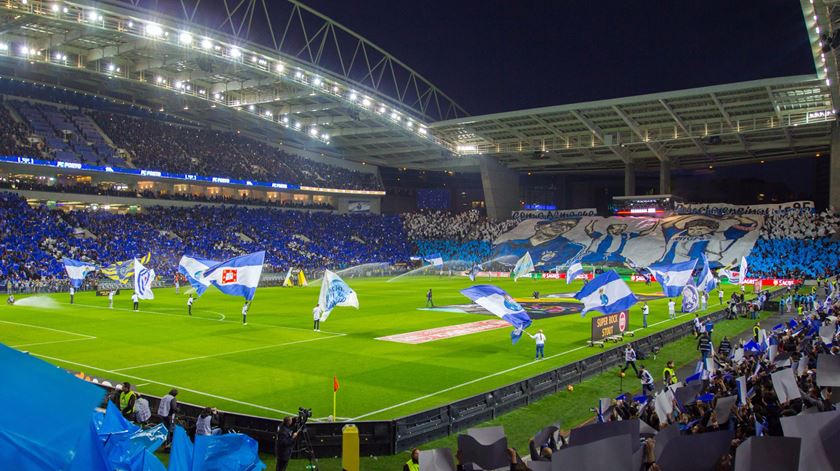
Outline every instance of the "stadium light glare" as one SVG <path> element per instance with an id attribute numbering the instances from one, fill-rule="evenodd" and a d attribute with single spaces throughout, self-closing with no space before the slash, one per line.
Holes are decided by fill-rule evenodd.
<path id="1" fill-rule="evenodd" d="M 355 92 L 351 92 L 349 96 L 349 100 L 352 101 L 356 101 L 357 98 L 357 94 Z"/>
<path id="2" fill-rule="evenodd" d="M 418 131 L 420 134 L 425 135 L 427 134 L 427 130 L 428 129 L 420 127 Z"/>
<path id="3" fill-rule="evenodd" d="M 133 28 L 134 26 L 134 25 L 133 21 L 129 20 L 127 24 L 127 25 L 129 28 Z"/>
<path id="4" fill-rule="evenodd" d="M 322 85 L 322 81 L 319 77 L 315 77 L 313 80 L 313 85 L 317 87 Z"/>
<path id="5" fill-rule="evenodd" d="M 335 86 L 332 87 L 332 91 L 335 95 L 336 94 L 339 92 L 339 87 Z"/>
<path id="6" fill-rule="evenodd" d="M 362 101 L 362 104 L 364 107 L 368 107 L 371 103 L 369 99 L 368 98 L 364 98 Z"/>
<path id="7" fill-rule="evenodd" d="M 280 63 L 279 62 L 276 66 L 276 69 L 277 73 L 283 73 L 285 68 L 284 64 Z"/>
<path id="8" fill-rule="evenodd" d="M 281 120 L 283 123 L 287 124 L 289 122 L 289 118 L 287 116 L 283 116 Z"/>
<path id="9" fill-rule="evenodd" d="M 407 121 L 406 125 L 408 128 L 412 128 L 413 126 L 413 122 L 409 121 Z"/>
<path id="10" fill-rule="evenodd" d="M 210 49 L 214 46 L 213 45 L 212 41 L 208 38 L 204 38 L 201 42 L 201 47 L 204 49 Z"/>
<path id="11" fill-rule="evenodd" d="M 304 75 L 303 74 L 301 71 L 296 71 L 295 74 L 295 78 L 298 79 L 302 79 Z"/>
<path id="12" fill-rule="evenodd" d="M 380 114 L 384 114 L 386 112 L 386 108 L 384 106 L 380 106 L 380 109 L 379 107 L 378 111 Z"/>
<path id="13" fill-rule="evenodd" d="M 6 43 L 0 43 L 0 50 L 5 51 L 7 51 L 9 48 L 8 44 Z"/>
<path id="14" fill-rule="evenodd" d="M 265 116 L 270 118 L 271 116 L 272 118 L 273 114 L 271 111 L 266 111 L 265 114 Z"/>
<path id="15" fill-rule="evenodd" d="M 53 4 L 51 7 L 51 11 L 55 13 L 59 12 L 60 10 L 60 6 L 57 4 Z"/>
<path id="16" fill-rule="evenodd" d="M 214 93 L 213 98 L 213 99 L 219 101 L 221 97 L 219 93 Z"/>
<path id="17" fill-rule="evenodd" d="M 301 127 L 302 126 L 300 122 L 295 122 L 294 127 L 299 130 Z"/>
<path id="18" fill-rule="evenodd" d="M 238 48 L 234 47 L 229 50 L 229 54 L 232 58 L 236 59 L 240 58 L 242 54 L 240 50 Z"/>
<path id="19" fill-rule="evenodd" d="M 176 81 L 175 84 L 175 88 L 177 88 L 179 89 L 183 87 L 183 83 L 180 81 Z"/>
<path id="20" fill-rule="evenodd" d="M 253 111 L 255 110 L 255 106 L 253 105 L 249 105 L 248 108 L 249 111 Z"/>
<path id="21" fill-rule="evenodd" d="M 192 35 L 188 32 L 181 32 L 179 36 L 179 43 L 183 45 L 191 45 L 193 41 L 193 39 Z"/>
<path id="22" fill-rule="evenodd" d="M 108 64 L 107 68 L 109 72 L 114 72 L 116 68 L 117 67 L 113 64 Z"/>
<path id="23" fill-rule="evenodd" d="M 311 135 L 317 137 L 318 133 L 318 132 L 317 128 L 311 128 L 309 132 L 310 134 Z"/>
<path id="24" fill-rule="evenodd" d="M 396 121 L 400 121 L 400 117 L 396 112 L 392 112 L 391 115 L 391 119 L 395 120 Z"/>
<path id="25" fill-rule="evenodd" d="M 63 13 L 67 14 L 69 11 L 69 9 L 67 7 L 63 7 L 62 10 Z"/>
<path id="26" fill-rule="evenodd" d="M 252 62 L 256 63 L 257 61 L 258 63 L 258 57 L 256 56 L 252 56 L 251 58 Z"/>
<path id="27" fill-rule="evenodd" d="M 163 77 L 159 76 L 156 77 L 156 81 L 158 84 L 162 84 L 164 81 Z"/>
<path id="28" fill-rule="evenodd" d="M 163 29 L 159 25 L 152 23 L 147 23 L 145 27 L 145 31 L 147 35 L 152 37 L 157 38 L 163 35 Z"/>
<path id="29" fill-rule="evenodd" d="M 21 0 L 21 4 L 26 5 L 28 4 L 28 0 Z"/>

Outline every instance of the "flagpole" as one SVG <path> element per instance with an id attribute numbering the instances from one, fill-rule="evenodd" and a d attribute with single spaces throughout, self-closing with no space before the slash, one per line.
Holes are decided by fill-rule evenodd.
<path id="1" fill-rule="evenodd" d="M 333 402 L 333 421 L 335 422 L 337 421 L 336 408 L 336 400 L 337 392 L 334 387 Z"/>

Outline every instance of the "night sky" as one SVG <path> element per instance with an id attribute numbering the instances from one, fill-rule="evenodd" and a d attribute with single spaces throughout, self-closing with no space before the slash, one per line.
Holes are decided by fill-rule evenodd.
<path id="1" fill-rule="evenodd" d="M 374 42 L 430 80 L 473 115 L 626 96 L 773 77 L 814 73 L 813 63 L 799 0 L 629 1 L 424 0 L 420 1 L 368 0 L 357 2 L 333 0 L 302 0 L 310 6 Z"/>

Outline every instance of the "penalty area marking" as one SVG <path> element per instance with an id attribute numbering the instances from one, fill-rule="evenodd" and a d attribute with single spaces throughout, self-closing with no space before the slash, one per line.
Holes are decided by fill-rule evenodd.
<path id="1" fill-rule="evenodd" d="M 351 421 L 355 421 L 400 407 L 433 397 L 448 392 L 470 385 L 532 365 L 541 361 L 535 360 L 519 365 L 494 373 L 490 374 L 459 384 L 434 392 L 397 404 L 371 412 L 366 413 L 351 419 Z M 546 361 L 547 360 L 568 354 L 589 347 L 585 345 L 545 357 Z M 651 324 L 648 327 L 672 321 L 691 314 L 692 313 L 684 313 L 672 319 L 668 319 Z"/>
<path id="2" fill-rule="evenodd" d="M 202 359 L 213 358 L 223 356 L 262 350 L 291 345 L 335 338 L 344 336 L 347 334 L 335 334 L 325 337 L 320 337 L 263 346 L 215 354 L 192 357 L 181 359 L 159 362 L 120 368 L 111 371 L 120 372 L 127 370 L 136 369 L 171 364 Z"/>
<path id="3" fill-rule="evenodd" d="M 36 353 L 30 352 L 31 355 L 46 359 L 73 365 L 87 369 L 130 378 L 150 384 L 155 384 L 190 392 L 196 394 L 221 400 L 272 412 L 283 415 L 290 415 L 294 416 L 298 414 L 255 404 L 246 402 L 189 388 L 182 386 L 157 381 L 133 375 L 118 372 L 80 363 Z"/>

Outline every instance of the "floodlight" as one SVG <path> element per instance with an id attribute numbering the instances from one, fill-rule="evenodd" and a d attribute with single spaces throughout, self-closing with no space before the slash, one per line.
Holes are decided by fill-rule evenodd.
<path id="1" fill-rule="evenodd" d="M 114 72 L 116 67 L 114 64 L 108 64 L 107 68 L 109 72 Z"/>
<path id="2" fill-rule="evenodd" d="M 179 36 L 179 42 L 183 45 L 191 45 L 193 41 L 193 39 L 192 35 L 188 32 L 181 32 Z"/>
<path id="3" fill-rule="evenodd" d="M 134 26 L 134 25 L 133 21 L 129 20 L 127 24 L 127 25 L 129 28 L 133 28 Z M 65 12 L 66 14 L 66 11 Z"/>
<path id="4" fill-rule="evenodd" d="M 0 50 L 6 51 L 10 48 L 9 47 L 7 43 L 0 43 Z"/>
<path id="5" fill-rule="evenodd" d="M 322 84 L 322 80 L 320 78 L 316 77 L 313 81 L 313 85 L 316 86 L 316 87 L 321 85 Z"/>
<path id="6" fill-rule="evenodd" d="M 164 81 L 163 77 L 159 76 L 156 77 L 156 82 L 159 84 L 163 83 Z"/>
<path id="7" fill-rule="evenodd" d="M 204 38 L 201 43 L 201 47 L 204 49 L 211 49 L 213 46 L 213 44 L 211 40 L 207 38 Z"/>
<path id="8" fill-rule="evenodd" d="M 163 35 L 163 29 L 159 25 L 152 23 L 147 23 L 145 27 L 145 31 L 148 36 L 155 37 L 159 37 Z"/>
<path id="9" fill-rule="evenodd" d="M 249 105 L 248 109 L 250 110 L 248 111 L 253 111 L 255 110 L 255 106 L 253 105 Z"/>
<path id="10" fill-rule="evenodd" d="M 58 4 L 53 4 L 51 7 L 51 11 L 56 13 L 60 11 L 60 8 Z"/>
<path id="11" fill-rule="evenodd" d="M 383 106 L 381 106 L 378 111 L 381 115 L 382 114 L 386 112 L 386 108 Z"/>
<path id="12" fill-rule="evenodd" d="M 295 74 L 295 78 L 299 79 L 303 78 L 303 73 L 301 71 L 297 71 Z"/>
<path id="13" fill-rule="evenodd" d="M 338 93 L 339 92 L 339 88 L 337 86 L 333 86 L 332 88 L 332 92 L 334 93 Z"/>
<path id="14" fill-rule="evenodd" d="M 230 57 L 235 58 L 235 59 L 241 57 L 241 52 L 238 48 L 234 47 L 229 50 Z"/>
<path id="15" fill-rule="evenodd" d="M 276 66 L 276 70 L 278 73 L 282 73 L 283 72 L 285 67 L 284 64 L 280 63 L 279 62 Z"/>
<path id="16" fill-rule="evenodd" d="M 317 128 L 311 128 L 309 132 L 311 136 L 317 137 L 318 133 L 318 132 Z"/>
<path id="17" fill-rule="evenodd" d="M 366 107 L 370 105 L 371 103 L 369 99 L 368 98 L 364 98 L 362 101 L 362 105 Z"/>
<path id="18" fill-rule="evenodd" d="M 352 92 L 349 96 L 349 100 L 351 101 L 355 101 L 357 98 L 357 94 L 354 92 Z"/>

